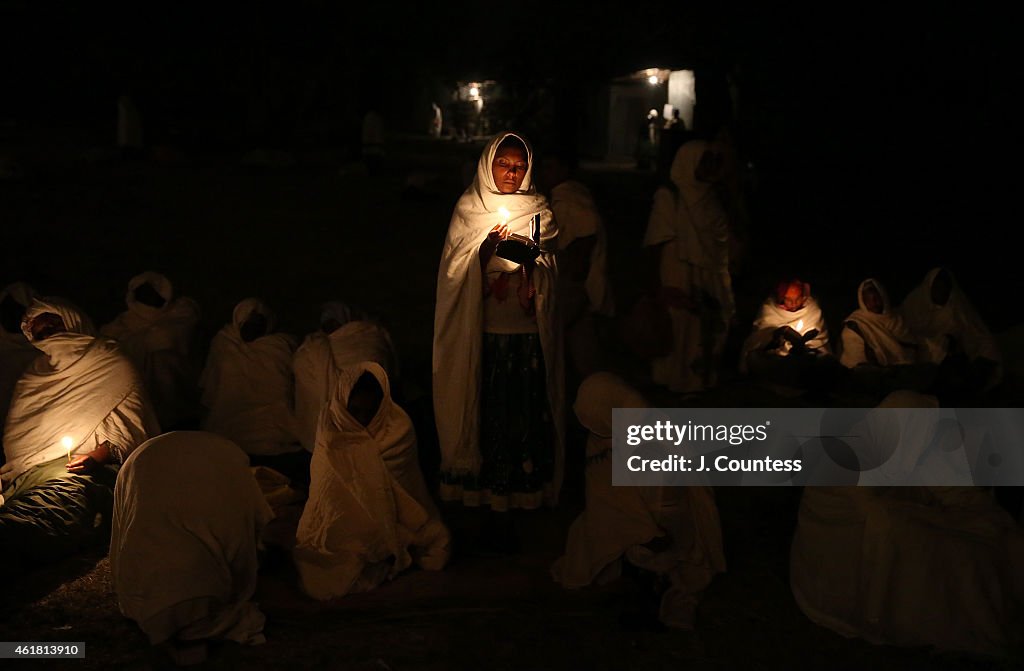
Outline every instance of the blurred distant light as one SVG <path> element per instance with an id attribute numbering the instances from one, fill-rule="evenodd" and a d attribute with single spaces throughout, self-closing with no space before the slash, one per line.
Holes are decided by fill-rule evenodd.
<path id="1" fill-rule="evenodd" d="M 475 97 L 473 98 L 478 97 L 480 92 L 478 87 L 474 86 L 472 86 L 469 90 L 470 96 Z"/>
<path id="2" fill-rule="evenodd" d="M 659 83 L 659 79 L 657 75 L 651 75 L 648 79 L 648 83 L 652 85 L 656 85 Z"/>

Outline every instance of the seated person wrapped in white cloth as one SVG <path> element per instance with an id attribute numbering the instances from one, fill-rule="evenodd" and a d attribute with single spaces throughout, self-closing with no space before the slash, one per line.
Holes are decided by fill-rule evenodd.
<path id="1" fill-rule="evenodd" d="M 929 360 L 931 351 L 912 334 L 901 317 L 892 310 L 887 293 L 880 281 L 870 278 L 863 281 L 858 288 L 858 299 L 859 307 L 844 320 L 844 327 L 841 334 L 842 348 L 840 363 L 851 369 L 865 364 L 882 367 L 906 365 Z"/>
<path id="2" fill-rule="evenodd" d="M 19 282 L 9 285 L 0 292 L 0 417 L 6 417 L 15 385 L 27 367 L 40 353 L 25 336 L 21 328 L 21 324 L 26 310 L 32 303 L 35 297 L 35 292 L 29 285 Z"/>
<path id="3" fill-rule="evenodd" d="M 114 521 L 110 552 L 111 573 L 121 612 L 138 623 L 153 645 L 216 638 L 247 644 L 263 643 L 264 616 L 251 600 L 257 585 L 257 550 L 260 532 L 273 515 L 249 469 L 247 456 L 234 443 L 210 433 L 182 431 L 169 433 L 147 441 L 124 462 L 115 490 Z"/>
<path id="4" fill-rule="evenodd" d="M 580 387 L 574 408 L 578 418 L 588 431 L 586 469 L 586 508 L 570 527 L 565 554 L 552 568 L 553 578 L 567 588 L 577 588 L 614 579 L 620 576 L 622 558 L 637 567 L 668 577 L 670 586 L 662 596 L 658 616 L 666 626 L 684 629 L 692 629 L 699 595 L 710 583 L 714 575 L 726 570 L 719 518 L 712 491 L 706 487 L 613 487 L 612 482 L 612 408 L 649 408 L 645 399 L 618 377 L 609 373 L 596 373 L 587 378 Z"/>
<path id="5" fill-rule="evenodd" d="M 791 587 L 799 607 L 813 621 L 847 637 L 860 637 L 874 643 L 913 646 L 930 645 L 942 649 L 998 655 L 1020 654 L 1024 638 L 1024 531 L 993 501 L 991 492 L 971 487 L 857 487 L 807 487 L 804 491 L 791 553 Z M 901 391 L 882 404 L 888 407 L 934 407 L 934 398 Z"/>
<path id="6" fill-rule="evenodd" d="M 189 357 L 190 348 L 200 313 L 197 303 L 189 297 L 175 296 L 172 283 L 162 274 L 145 271 L 130 280 L 126 297 L 127 310 L 110 323 L 101 328 L 101 334 L 117 340 L 126 356 L 135 364 L 143 380 L 162 427 L 172 428 L 196 412 L 195 400 L 196 373 Z"/>
<path id="7" fill-rule="evenodd" d="M 977 383 L 979 387 L 990 388 L 999 382 L 1002 376 L 1001 354 L 995 339 L 951 273 L 945 268 L 933 268 L 926 276 L 922 283 L 910 292 L 898 310 L 909 329 L 921 341 L 936 341 L 942 348 L 941 354 L 952 359 L 962 357 L 976 369 Z"/>
<path id="8" fill-rule="evenodd" d="M 305 593 L 323 600 L 372 589 L 415 563 L 427 570 L 442 570 L 449 558 L 450 535 L 430 497 L 418 464 L 415 430 L 409 417 L 391 400 L 388 377 L 382 367 L 369 361 L 340 370 L 338 383 L 321 417 L 311 468 L 310 495 L 298 527 L 297 544 L 293 554 Z"/>
<path id="9" fill-rule="evenodd" d="M 753 324 L 754 330 L 744 343 L 739 369 L 744 372 L 748 370 L 751 356 L 765 355 L 775 357 L 787 357 L 795 352 L 829 354 L 829 338 L 827 328 L 820 308 L 810 291 L 810 285 L 797 279 L 781 282 L 772 296 L 768 297 L 762 305 L 759 315 Z"/>
<path id="10" fill-rule="evenodd" d="M 44 355 L 36 358 L 17 383 L 3 433 L 6 462 L 0 471 L 4 486 L 0 512 L 0 546 L 18 549 L 19 554 L 36 560 L 58 557 L 99 538 L 108 526 L 115 470 L 105 466 L 122 462 L 134 448 L 160 431 L 136 371 L 114 342 L 93 337 L 94 330 L 88 318 L 63 299 L 37 299 L 24 315 L 23 333 Z"/>
<path id="11" fill-rule="evenodd" d="M 330 302 L 323 306 L 321 317 L 321 330 L 310 334 L 295 353 L 293 365 L 295 380 L 295 409 L 297 432 L 302 445 L 309 451 L 313 451 L 320 412 L 336 386 L 337 372 L 346 366 L 366 361 L 374 361 L 380 363 L 391 380 L 397 380 L 397 359 L 389 333 L 381 326 L 354 314 L 348 306 L 339 302 Z"/>
<path id="12" fill-rule="evenodd" d="M 222 328 L 214 338 L 200 382 L 203 405 L 209 410 L 202 427 L 206 430 L 224 436 L 252 455 L 272 456 L 302 450 L 295 437 L 293 411 L 294 398 L 292 364 L 294 341 L 291 336 L 274 332 L 274 315 L 260 299 L 250 298 L 240 302 L 234 309 L 232 322 Z"/>

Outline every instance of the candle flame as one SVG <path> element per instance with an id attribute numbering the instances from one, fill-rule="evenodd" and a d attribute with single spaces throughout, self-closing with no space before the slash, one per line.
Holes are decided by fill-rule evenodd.
<path id="1" fill-rule="evenodd" d="M 799 333 L 803 334 L 803 327 L 804 323 L 803 320 L 798 320 L 796 327 L 796 329 Z"/>
<path id="2" fill-rule="evenodd" d="M 74 446 L 74 442 L 72 437 L 67 435 L 61 438 L 61 444 L 66 450 L 70 450 Z"/>
<path id="3" fill-rule="evenodd" d="M 510 217 L 510 211 L 505 207 L 499 207 L 498 212 L 502 217 L 502 224 L 507 224 Z"/>

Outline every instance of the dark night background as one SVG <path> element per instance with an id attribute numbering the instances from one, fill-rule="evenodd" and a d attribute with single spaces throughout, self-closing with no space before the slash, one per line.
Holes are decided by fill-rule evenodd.
<path id="1" fill-rule="evenodd" d="M 728 110 L 726 76 L 739 87 L 739 116 L 734 122 L 741 154 L 754 165 L 750 266 L 736 282 L 742 326 L 781 273 L 811 280 L 831 321 L 855 308 L 855 288 L 868 275 L 884 280 L 895 303 L 935 265 L 949 265 L 995 333 L 1018 324 L 1021 290 L 1014 137 L 1018 75 L 1011 49 L 1015 27 L 1009 17 L 963 3 L 933 3 L 919 10 L 865 4 L 734 7 L 715 4 L 596 2 L 397 4 L 373 1 L 358 10 L 339 2 L 301 0 L 285 3 L 92 3 L 45 0 L 0 0 L 0 156 L 14 156 L 26 170 L 22 179 L 0 181 L 0 286 L 22 278 L 46 293 L 69 295 L 103 323 L 122 310 L 126 281 L 145 269 L 162 271 L 202 305 L 206 342 L 244 296 L 261 295 L 279 312 L 283 329 L 299 334 L 314 328 L 318 303 L 337 297 L 367 306 L 391 329 L 409 384 L 429 390 L 434 279 L 450 211 L 461 190 L 459 167 L 480 148 L 426 140 L 430 101 L 459 81 L 496 80 L 515 93 L 517 127 L 539 144 L 579 140 L 579 120 L 595 113 L 589 90 L 647 66 L 696 70 L 698 118 L 710 126 Z M 827 666 L 854 668 L 960 668 L 965 660 L 849 642 L 805 620 L 789 595 L 787 556 L 798 501 L 790 495 L 735 487 L 719 494 L 729 567 L 700 608 L 705 650 L 664 653 L 664 644 L 620 636 L 604 618 L 605 593 L 562 594 L 545 573 L 583 496 L 536 522 L 522 558 L 456 566 L 404 593 L 398 583 L 327 608 L 295 597 L 295 586 L 281 579 L 261 584 L 260 602 L 267 605 L 269 644 L 245 659 L 283 667 L 329 665 L 343 655 L 366 660 L 384 650 L 444 669 L 448 652 L 475 640 L 462 660 L 499 656 L 530 669 L 530 649 L 549 641 L 551 665 L 620 668 L 597 647 L 573 657 L 603 637 L 639 669 L 702 659 L 703 668 Z M 75 622 L 77 640 L 104 641 L 124 660 L 145 644 L 139 631 L 116 616 L 105 565 L 87 556 L 11 593 L 12 603 L 34 604 L 8 621 L 41 636 L 63 623 L 66 611 L 93 613 L 91 598 L 106 599 L 93 621 Z M 609 225 L 611 281 L 622 313 L 639 292 L 642 237 L 656 180 L 651 174 L 594 170 L 584 174 Z M 389 154 L 389 175 L 377 180 L 344 172 L 359 156 L 361 119 L 372 105 L 381 111 L 393 136 L 412 138 Z M 145 159 L 121 160 L 114 152 L 117 96 L 128 91 L 141 109 L 149 153 Z M 239 157 L 256 148 L 289 153 L 296 162 L 286 169 L 252 170 Z M 439 174 L 430 199 L 405 201 L 400 194 L 406 174 Z M 331 640 L 311 638 L 318 625 L 331 630 Z M 414 658 L 418 645 L 434 655 Z"/>

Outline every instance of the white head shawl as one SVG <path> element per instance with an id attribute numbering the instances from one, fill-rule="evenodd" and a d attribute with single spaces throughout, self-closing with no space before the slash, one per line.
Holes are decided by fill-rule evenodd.
<path id="1" fill-rule="evenodd" d="M 479 450 L 480 375 L 483 314 L 483 280 L 479 264 L 479 247 L 493 227 L 506 219 L 501 209 L 508 211 L 507 223 L 512 233 L 530 235 L 530 222 L 535 214 L 541 214 L 541 253 L 535 268 L 537 318 L 547 373 L 547 392 L 552 409 L 557 438 L 554 497 L 561 483 L 564 436 L 562 406 L 563 365 L 558 321 L 554 312 L 556 268 L 553 252 L 557 249 L 557 231 L 546 199 L 537 193 L 532 181 L 533 157 L 529 143 L 519 135 L 504 131 L 494 137 L 484 149 L 478 162 L 476 177 L 456 204 L 445 241 L 438 275 L 433 354 L 433 397 L 442 457 L 442 470 L 463 473 L 478 473 L 481 461 Z M 492 164 L 499 145 L 508 137 L 518 138 L 527 149 L 529 166 L 520 189 L 514 194 L 501 194 L 493 182 Z M 499 259 L 509 273 L 519 266 Z"/>
<path id="2" fill-rule="evenodd" d="M 170 280 L 165 276 L 157 272 L 147 271 L 132 278 L 129 283 L 126 298 L 126 303 L 129 309 L 143 317 L 152 319 L 164 312 L 171 304 L 174 297 L 173 286 Z M 164 299 L 165 303 L 163 307 L 155 307 L 139 302 L 135 295 L 137 289 L 147 283 L 151 285 L 158 294 Z"/>
<path id="3" fill-rule="evenodd" d="M 50 365 L 56 370 L 63 369 L 76 361 L 95 340 L 96 331 L 89 317 L 66 299 L 54 297 L 44 297 L 36 299 L 26 312 L 22 322 L 22 331 L 26 338 L 32 345 L 46 354 Z M 55 314 L 62 319 L 67 332 L 56 334 L 40 341 L 34 340 L 29 325 L 34 318 L 45 313 Z"/>
<path id="4" fill-rule="evenodd" d="M 1001 357 L 992 335 L 949 270 L 937 267 L 928 272 L 923 282 L 908 294 L 899 310 L 909 328 L 920 338 L 942 338 L 947 335 L 953 335 L 960 343 L 968 357 L 972 359 L 983 357 L 999 363 Z M 931 298 L 932 286 L 940 272 L 944 272 L 952 285 L 949 298 L 944 305 L 936 305 Z"/>
<path id="5" fill-rule="evenodd" d="M 912 363 L 915 358 L 907 353 L 906 347 L 918 342 L 905 326 L 902 318 L 891 310 L 889 298 L 884 286 L 877 279 L 869 278 L 861 283 L 857 292 L 859 308 L 847 317 L 843 324 L 854 322 L 861 337 L 874 354 L 879 365 L 886 366 Z M 882 313 L 876 313 L 866 307 L 863 295 L 868 286 L 873 286 L 878 292 L 883 302 Z"/>
<path id="6" fill-rule="evenodd" d="M 276 316 L 267 304 L 258 298 L 247 298 L 238 303 L 233 311 L 232 320 L 232 325 L 237 335 L 241 327 L 251 315 L 255 313 L 264 316 L 267 322 L 267 334 L 273 333 L 276 323 Z"/>
<path id="7" fill-rule="evenodd" d="M 679 147 L 671 167 L 670 177 L 678 192 L 676 203 L 675 222 L 677 251 L 680 261 L 721 273 L 728 273 L 729 228 L 727 216 L 711 184 L 697 179 L 697 169 L 710 146 L 708 142 L 692 140 Z"/>

